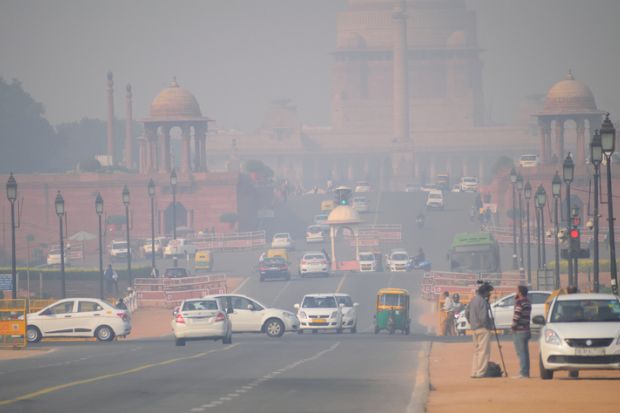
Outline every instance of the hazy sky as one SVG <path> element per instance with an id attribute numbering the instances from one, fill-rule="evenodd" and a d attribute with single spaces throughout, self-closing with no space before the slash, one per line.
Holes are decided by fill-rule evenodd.
<path id="1" fill-rule="evenodd" d="M 0 76 L 8 80 L 16 77 L 34 98 L 44 104 L 47 118 L 53 123 L 78 120 L 83 117 L 106 118 L 106 71 L 113 70 L 115 77 L 116 117 L 124 117 L 124 85 L 131 81 L 134 91 L 134 117 L 139 118 L 148 114 L 150 102 L 176 76 L 180 85 L 194 93 L 204 114 L 217 120 L 218 128 L 238 128 L 250 131 L 258 127 L 271 101 L 278 98 L 292 98 L 304 123 L 327 126 L 330 122 L 330 52 L 334 50 L 336 14 L 345 6 L 344 0 L 212 0 L 188 1 L 0 0 Z M 545 92 L 571 68 L 576 78 L 587 83 L 595 94 L 599 108 L 610 110 L 615 119 L 620 118 L 620 24 L 620 0 L 465 0 L 469 7 L 477 12 L 479 45 L 483 48 L 485 107 L 496 121 L 510 121 L 525 95 Z"/>

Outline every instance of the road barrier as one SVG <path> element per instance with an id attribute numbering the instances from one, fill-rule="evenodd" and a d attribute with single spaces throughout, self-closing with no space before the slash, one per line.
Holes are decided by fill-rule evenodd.
<path id="1" fill-rule="evenodd" d="M 171 308 L 177 305 L 182 301 L 186 299 L 197 298 L 212 294 L 222 294 L 227 292 L 226 278 L 226 274 L 212 274 L 214 275 L 176 278 L 139 278 L 134 280 L 136 307 L 160 307 Z"/>
<path id="2" fill-rule="evenodd" d="M 266 242 L 266 236 L 265 231 L 256 231 L 252 232 L 246 232 L 227 234 L 216 234 L 202 235 L 193 239 L 193 243 L 196 247 L 197 250 L 217 250 L 221 251 L 232 250 L 243 250 L 261 248 L 265 246 Z"/>
<path id="3" fill-rule="evenodd" d="M 354 235 L 348 232 L 344 233 L 345 239 L 349 240 L 352 246 L 356 246 L 356 242 L 360 246 L 369 246 L 376 247 L 383 243 L 397 243 L 402 241 L 402 225 L 398 224 L 378 224 L 376 225 L 363 225 L 359 227 L 357 241 L 354 236 Z"/>
<path id="4" fill-rule="evenodd" d="M 25 348 L 27 343 L 26 336 L 26 313 L 26 300 L 22 299 L 6 299 L 0 301 L 0 348 Z"/>
<path id="5" fill-rule="evenodd" d="M 521 276 L 517 274 L 500 274 L 496 273 L 490 274 L 460 273 L 431 271 L 425 273 L 423 278 L 421 292 L 423 298 L 431 301 L 435 301 L 446 291 L 452 294 L 457 292 L 462 296 L 474 295 L 480 281 L 490 283 L 494 288 L 492 297 L 499 297 L 515 291 L 517 285 L 523 282 Z"/>

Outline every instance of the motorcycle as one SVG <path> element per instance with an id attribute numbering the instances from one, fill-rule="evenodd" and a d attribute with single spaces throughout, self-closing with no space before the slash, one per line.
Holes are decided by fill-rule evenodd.
<path id="1" fill-rule="evenodd" d="M 410 269 L 416 269 L 420 270 L 429 271 L 431 270 L 432 265 L 431 261 L 425 259 L 423 260 L 417 257 L 413 257 L 410 261 Z"/>

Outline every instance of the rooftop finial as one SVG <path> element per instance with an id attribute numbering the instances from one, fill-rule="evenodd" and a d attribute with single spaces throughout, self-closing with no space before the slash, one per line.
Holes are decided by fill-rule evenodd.
<path id="1" fill-rule="evenodd" d="M 172 80 L 170 84 L 170 87 L 176 87 L 178 88 L 179 86 L 176 79 L 176 76 L 173 76 Z"/>
<path id="2" fill-rule="evenodd" d="M 575 80 L 571 69 L 569 68 L 566 78 L 566 80 Z"/>

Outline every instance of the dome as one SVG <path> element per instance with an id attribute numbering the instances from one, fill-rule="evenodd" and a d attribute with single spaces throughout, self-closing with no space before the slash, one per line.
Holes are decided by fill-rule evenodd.
<path id="1" fill-rule="evenodd" d="M 327 224 L 356 224 L 361 222 L 360 216 L 356 210 L 350 206 L 346 205 L 340 205 L 333 209 L 330 213 L 327 220 Z"/>
<path id="2" fill-rule="evenodd" d="M 151 104 L 150 111 L 150 117 L 165 120 L 177 120 L 202 118 L 202 116 L 199 105 L 194 96 L 188 91 L 178 85 L 175 77 L 169 87 L 160 92 Z"/>
<path id="3" fill-rule="evenodd" d="M 543 112 L 545 114 L 561 114 L 598 112 L 594 97 L 587 85 L 580 81 L 574 79 L 570 70 L 565 79 L 555 84 L 549 91 L 546 97 Z"/>

